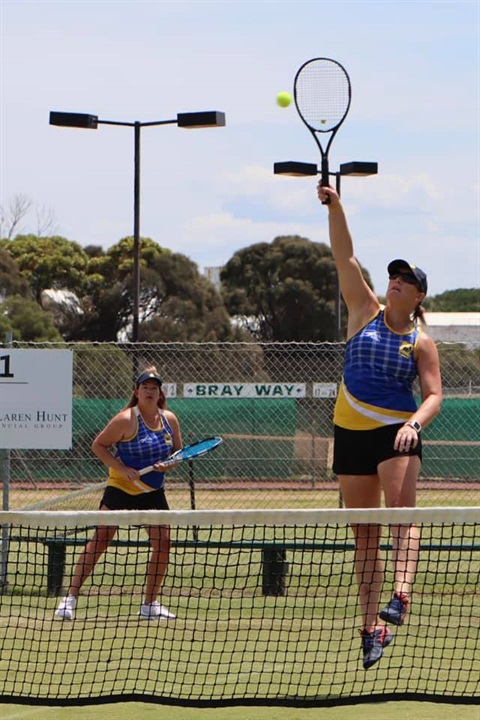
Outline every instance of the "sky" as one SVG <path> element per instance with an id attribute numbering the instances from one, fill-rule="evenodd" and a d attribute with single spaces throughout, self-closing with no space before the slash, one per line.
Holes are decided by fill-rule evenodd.
<path id="1" fill-rule="evenodd" d="M 181 112 L 212 110 L 226 112 L 226 127 L 186 131 L 175 124 L 141 128 L 140 233 L 194 261 L 200 269 L 224 265 L 239 249 L 286 234 L 328 243 L 327 211 L 316 198 L 317 177 L 297 178 L 273 175 L 274 162 L 292 160 L 320 164 L 320 151 L 293 106 L 279 109 L 275 101 L 278 91 L 292 91 L 296 70 L 310 58 L 325 57 L 341 62 L 351 77 L 352 101 L 349 113 L 331 145 L 329 166 L 334 173 L 342 163 L 356 160 L 378 162 L 378 176 L 342 178 L 341 192 L 358 259 L 370 273 L 377 294 L 385 293 L 387 263 L 401 257 L 423 268 L 429 276 L 429 294 L 480 286 L 480 3 L 476 0 L 252 0 L 0 0 L 1 47 L 0 52 L 0 204 L 5 210 L 18 195 L 29 197 L 33 204 L 19 231 L 36 233 L 39 217 L 53 216 L 55 233 L 84 245 L 101 245 L 105 250 L 133 232 L 133 128 L 105 125 L 93 131 L 49 126 L 49 111 L 91 113 L 103 120 L 152 122 L 173 119 Z"/>

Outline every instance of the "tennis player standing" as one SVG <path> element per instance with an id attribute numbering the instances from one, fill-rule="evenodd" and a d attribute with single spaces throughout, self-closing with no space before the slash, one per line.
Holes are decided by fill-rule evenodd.
<path id="1" fill-rule="evenodd" d="M 176 466 L 163 467 L 161 460 L 165 460 L 174 452 L 183 446 L 178 418 L 166 408 L 166 399 L 162 389 L 162 380 L 153 366 L 139 375 L 127 407 L 115 416 L 92 442 L 92 451 L 110 469 L 106 488 L 100 504 L 100 510 L 169 510 L 164 488 L 164 472 Z M 157 597 L 167 569 L 170 546 L 169 526 L 146 526 L 152 550 L 147 570 L 144 601 L 139 612 L 139 618 L 149 620 L 176 617 L 157 601 Z M 55 614 L 59 619 L 72 620 L 80 589 L 115 536 L 117 528 L 112 526 L 100 526 L 78 559 L 67 596 L 63 598 Z M 138 470 L 154 464 L 155 470 L 140 477 Z"/>
<path id="2" fill-rule="evenodd" d="M 367 284 L 356 259 L 345 215 L 338 195 L 332 188 L 318 186 L 317 194 L 322 202 L 328 198 L 330 240 L 343 298 L 349 312 L 343 376 L 334 412 L 334 471 L 338 477 L 345 506 L 349 508 L 380 508 L 382 491 L 386 507 L 413 507 L 416 503 L 416 487 L 422 459 L 421 431 L 440 411 L 442 396 L 439 358 L 435 343 L 422 329 L 423 313 L 421 303 L 427 292 L 427 276 L 421 269 L 404 260 L 393 260 L 388 266 L 389 279 L 384 308 Z M 361 524 L 352 527 L 355 539 L 355 566 L 363 625 L 361 632 L 364 668 L 368 669 L 382 657 L 384 648 L 393 640 L 393 634 L 380 620 L 402 626 L 406 615 L 415 574 L 419 547 L 419 531 L 415 525 L 395 525 L 391 527 L 395 584 L 394 595 L 386 607 L 379 611 L 385 567 L 379 550 L 381 526 Z M 418 375 L 422 403 L 416 407 L 412 386 Z"/>

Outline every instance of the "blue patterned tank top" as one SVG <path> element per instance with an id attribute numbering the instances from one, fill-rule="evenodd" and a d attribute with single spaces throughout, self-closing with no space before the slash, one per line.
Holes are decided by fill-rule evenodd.
<path id="1" fill-rule="evenodd" d="M 403 334 L 394 332 L 386 323 L 383 308 L 365 326 L 349 339 L 346 345 L 343 380 L 339 391 L 334 414 L 334 423 L 343 428 L 357 430 L 366 430 L 403 422 L 409 419 L 416 408 L 412 387 L 417 374 L 415 354 L 420 328 L 415 325 L 410 332 Z"/>
<path id="2" fill-rule="evenodd" d="M 136 419 L 136 430 L 130 439 L 116 443 L 116 454 L 126 466 L 139 470 L 158 461 L 166 459 L 171 454 L 173 447 L 173 433 L 162 411 L 160 411 L 161 428 L 154 430 L 147 425 L 137 407 L 133 407 Z M 131 481 L 110 467 L 108 482 L 108 486 L 113 486 L 131 495 L 135 495 L 163 488 L 164 484 L 164 473 L 156 472 L 151 472 L 144 475 L 137 481 Z"/>

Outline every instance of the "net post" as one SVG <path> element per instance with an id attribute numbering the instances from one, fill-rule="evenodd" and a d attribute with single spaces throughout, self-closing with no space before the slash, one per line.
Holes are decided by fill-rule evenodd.
<path id="1" fill-rule="evenodd" d="M 63 581 L 65 568 L 66 552 L 66 544 L 63 538 L 57 538 L 47 538 L 44 542 L 48 550 L 47 563 L 47 597 L 55 597 L 63 595 Z"/>
<path id="2" fill-rule="evenodd" d="M 195 511 L 196 508 L 196 491 L 195 482 L 194 465 L 191 459 L 188 462 L 189 489 L 190 503 L 190 508 Z M 199 531 L 198 526 L 193 526 L 192 530 L 193 532 L 193 538 L 196 543 L 199 539 Z M 192 443 L 192 437 L 190 433 L 189 440 Z"/>
<path id="3" fill-rule="evenodd" d="M 264 545 L 262 548 L 262 594 L 265 596 L 284 596 L 287 594 L 286 589 L 286 578 L 288 571 L 288 563 L 286 559 L 286 551 L 284 547 L 278 546 L 269 547 Z"/>
<path id="4" fill-rule="evenodd" d="M 1 526 L 0 553 L 0 595 L 8 592 L 7 568 L 8 564 L 9 540 L 9 526 L 5 524 Z M 8 511 L 9 507 L 10 464 L 10 451 L 7 449 L 0 449 L 0 473 L 3 480 L 3 509 Z"/>
<path id="5" fill-rule="evenodd" d="M 10 447 L 5 448 L 0 448 L 0 476 L 2 479 L 2 510 L 7 511 L 10 509 L 10 493 L 11 471 L 11 458 Z M 7 568 L 8 564 L 9 540 L 9 529 L 8 525 L 2 525 L 1 529 L 0 552 L 0 594 L 4 594 L 8 592 Z M 11 347 L 13 343 L 13 335 L 12 331 L 7 331 L 5 338 L 5 347 Z"/>

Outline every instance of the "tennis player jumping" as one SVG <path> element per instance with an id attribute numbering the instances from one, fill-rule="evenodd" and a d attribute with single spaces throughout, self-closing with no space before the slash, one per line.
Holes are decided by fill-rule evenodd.
<path id="1" fill-rule="evenodd" d="M 421 304 L 427 292 L 427 276 L 421 269 L 400 258 L 388 264 L 389 280 L 386 295 L 386 304 L 383 308 L 364 278 L 354 254 L 353 245 L 346 219 L 338 194 L 331 188 L 318 185 L 317 194 L 322 203 L 328 197 L 329 227 L 331 247 L 339 278 L 341 292 L 348 311 L 347 338 L 343 377 L 334 412 L 334 471 L 338 477 L 345 506 L 349 508 L 380 508 L 382 491 L 386 507 L 414 507 L 416 502 L 416 486 L 421 465 L 422 452 L 421 433 L 440 411 L 442 396 L 439 358 L 435 343 L 423 330 L 423 312 Z M 384 648 L 393 641 L 393 632 L 379 620 L 398 626 L 403 624 L 407 611 L 418 559 L 419 531 L 415 525 L 395 525 L 391 527 L 395 584 L 393 598 L 380 612 L 380 604 L 385 566 L 379 549 L 381 526 L 361 524 L 352 527 L 355 540 L 355 567 L 363 625 L 361 632 L 364 669 L 370 668 L 382 657 Z M 412 387 L 418 375 L 422 402 L 417 409 Z"/>

